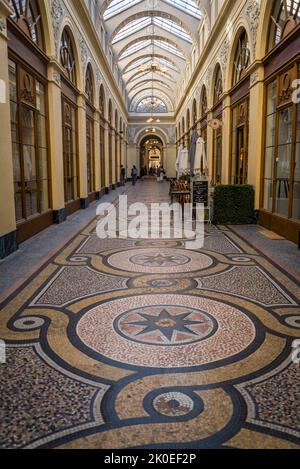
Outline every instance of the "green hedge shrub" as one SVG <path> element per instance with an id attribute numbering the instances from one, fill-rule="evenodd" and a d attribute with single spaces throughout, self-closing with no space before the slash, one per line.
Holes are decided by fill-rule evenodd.
<path id="1" fill-rule="evenodd" d="M 254 188 L 249 185 L 220 185 L 215 188 L 214 197 L 214 223 L 219 224 L 252 224 L 256 223 L 254 200 Z"/>

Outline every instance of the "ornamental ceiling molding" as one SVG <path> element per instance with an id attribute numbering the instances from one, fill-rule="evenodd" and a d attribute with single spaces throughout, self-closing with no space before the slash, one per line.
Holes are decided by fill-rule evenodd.
<path id="1" fill-rule="evenodd" d="M 257 42 L 257 35 L 259 23 L 260 13 L 260 6 L 258 0 L 249 0 L 245 8 L 244 13 L 245 18 L 246 18 L 250 28 L 251 33 L 254 52 L 255 54 Z"/>

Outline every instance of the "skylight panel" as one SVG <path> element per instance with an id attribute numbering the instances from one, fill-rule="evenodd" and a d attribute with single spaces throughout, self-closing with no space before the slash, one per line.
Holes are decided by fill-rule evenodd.
<path id="1" fill-rule="evenodd" d="M 176 35 L 178 37 L 183 39 L 192 44 L 192 40 L 190 35 L 181 27 L 174 22 L 166 18 L 154 17 L 154 24 L 171 33 L 172 34 Z"/>
<path id="2" fill-rule="evenodd" d="M 155 96 L 153 97 L 145 98 L 140 101 L 137 106 L 136 109 L 137 112 L 144 113 L 154 112 L 158 113 L 167 113 L 168 109 L 166 105 L 161 99 Z"/>
<path id="3" fill-rule="evenodd" d="M 184 56 L 182 52 L 177 48 L 166 42 L 161 40 L 154 40 L 154 44 L 163 49 L 168 51 L 177 56 L 181 58 L 184 58 Z"/>
<path id="4" fill-rule="evenodd" d="M 201 19 L 203 15 L 201 11 L 195 2 L 191 0 L 163 0 L 167 3 L 171 5 L 176 7 L 182 11 L 183 11 L 198 19 Z"/>
<path id="5" fill-rule="evenodd" d="M 120 13 L 133 6 L 142 2 L 144 0 L 113 0 L 105 11 L 103 16 L 104 20 L 107 20 Z"/>
<path id="6" fill-rule="evenodd" d="M 179 72 L 176 66 L 175 66 L 169 61 L 160 57 L 156 59 L 154 60 L 156 60 L 162 65 L 174 71 Z"/>
<path id="7" fill-rule="evenodd" d="M 150 25 L 151 23 L 151 18 L 147 17 L 143 19 L 139 19 L 132 21 L 119 31 L 115 37 L 112 42 L 112 44 L 114 44 L 137 32 Z"/>
<path id="8" fill-rule="evenodd" d="M 133 70 L 142 65 L 147 63 L 150 59 L 150 57 L 145 57 L 147 58 L 142 58 L 135 61 L 126 69 L 124 73 L 127 73 Z"/>
<path id="9" fill-rule="evenodd" d="M 119 60 L 121 60 L 148 46 L 151 45 L 151 40 L 144 40 L 140 41 L 127 48 L 124 52 L 120 57 Z"/>

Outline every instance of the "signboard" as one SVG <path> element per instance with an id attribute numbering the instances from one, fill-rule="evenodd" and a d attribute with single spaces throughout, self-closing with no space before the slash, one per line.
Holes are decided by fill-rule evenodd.
<path id="1" fill-rule="evenodd" d="M 194 208 L 198 202 L 198 204 L 202 204 L 205 206 L 203 207 L 208 207 L 209 203 L 209 185 L 208 181 L 202 180 L 198 180 L 200 181 L 193 181 L 193 189 L 192 191 L 193 203 Z"/>

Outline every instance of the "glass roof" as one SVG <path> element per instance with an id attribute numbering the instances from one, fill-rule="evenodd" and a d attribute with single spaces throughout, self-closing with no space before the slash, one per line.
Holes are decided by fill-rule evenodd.
<path id="1" fill-rule="evenodd" d="M 137 112 L 146 113 L 152 112 L 159 113 L 164 113 L 168 112 L 168 110 L 166 104 L 160 99 L 156 97 L 149 97 L 141 100 L 137 106 L 136 110 Z M 153 103 L 154 101 L 155 105 Z"/>
<path id="2" fill-rule="evenodd" d="M 150 16 L 145 18 L 141 18 L 134 20 L 129 23 L 118 32 L 112 42 L 112 44 L 114 44 L 137 32 L 150 25 L 151 25 L 151 20 Z"/>
<path id="3" fill-rule="evenodd" d="M 177 36 L 178 37 L 183 39 L 192 44 L 192 40 L 190 35 L 188 32 L 173 21 L 165 18 L 159 17 L 154 17 L 153 20 L 154 24 Z"/>
<path id="4" fill-rule="evenodd" d="M 103 16 L 104 20 L 107 20 L 116 15 L 126 10 L 126 9 L 135 5 L 142 2 L 144 0 L 112 0 L 112 1 L 108 7 L 105 11 Z"/>
<path id="5" fill-rule="evenodd" d="M 142 2 L 144 0 L 113 0 L 105 11 L 103 17 L 105 21 L 120 13 L 133 6 Z M 163 0 L 164 2 L 172 5 L 198 19 L 202 19 L 202 15 L 201 11 L 195 2 L 191 0 Z"/>
<path id="6" fill-rule="evenodd" d="M 156 45 L 161 48 L 170 52 L 175 55 L 179 57 L 184 58 L 184 56 L 182 52 L 176 47 L 172 45 L 167 42 L 160 40 L 154 40 L 154 45 Z"/>
<path id="7" fill-rule="evenodd" d="M 119 59 L 121 60 L 131 55 L 140 50 L 149 46 L 156 46 L 169 52 L 174 55 L 183 59 L 184 59 L 184 54 L 174 45 L 170 44 L 166 41 L 157 39 L 148 39 L 146 40 L 141 40 L 130 46 L 124 50 Z"/>
<path id="8" fill-rule="evenodd" d="M 137 72 L 137 73 L 126 82 L 128 83 L 132 83 L 143 78 L 147 78 L 152 79 L 153 75 L 151 71 L 146 71 L 142 72 Z M 155 76 L 158 77 L 164 78 L 164 79 L 169 81 L 175 83 L 175 80 L 168 74 L 157 71 L 156 73 L 155 71 Z"/>
<path id="9" fill-rule="evenodd" d="M 158 83 L 163 87 L 170 90 L 171 89 L 170 85 L 160 80 L 153 80 L 150 78 L 146 80 L 143 80 L 133 86 L 130 90 L 130 92 L 140 87 L 140 86 L 149 85 L 150 83 L 149 89 L 153 88 L 152 87 L 152 82 L 154 85 Z"/>
<path id="10" fill-rule="evenodd" d="M 172 5 L 198 19 L 201 19 L 203 15 L 201 11 L 195 2 L 191 0 L 162 0 L 166 3 L 168 3 Z"/>
<path id="11" fill-rule="evenodd" d="M 142 40 L 138 42 L 127 48 L 126 49 L 120 57 L 120 61 L 121 60 L 144 48 L 150 46 L 152 42 L 150 38 L 149 40 Z"/>
<path id="12" fill-rule="evenodd" d="M 130 22 L 120 30 L 114 38 L 112 44 L 124 39 L 148 26 L 152 25 L 157 26 L 163 29 L 180 38 L 185 40 L 191 44 L 192 44 L 192 39 L 189 33 L 185 29 L 181 27 L 175 22 L 171 20 L 164 18 L 156 16 L 153 17 L 149 16 L 148 17 L 142 18 L 137 19 Z"/>
<path id="13" fill-rule="evenodd" d="M 161 112 L 168 112 L 169 106 L 174 107 L 176 84 L 184 67 L 185 60 L 191 51 L 195 36 L 198 30 L 198 24 L 205 17 L 198 0 L 108 0 L 103 3 L 103 18 L 107 23 L 108 42 L 110 49 L 122 75 L 122 80 L 125 86 L 129 85 L 127 91 L 138 90 L 144 85 L 149 91 L 154 83 L 161 92 L 168 90 L 170 101 L 163 102 L 163 97 L 161 103 Z M 147 102 L 145 95 L 138 106 L 139 112 L 151 112 L 151 108 Z M 157 62 L 158 66 L 151 67 L 151 61 Z"/>

